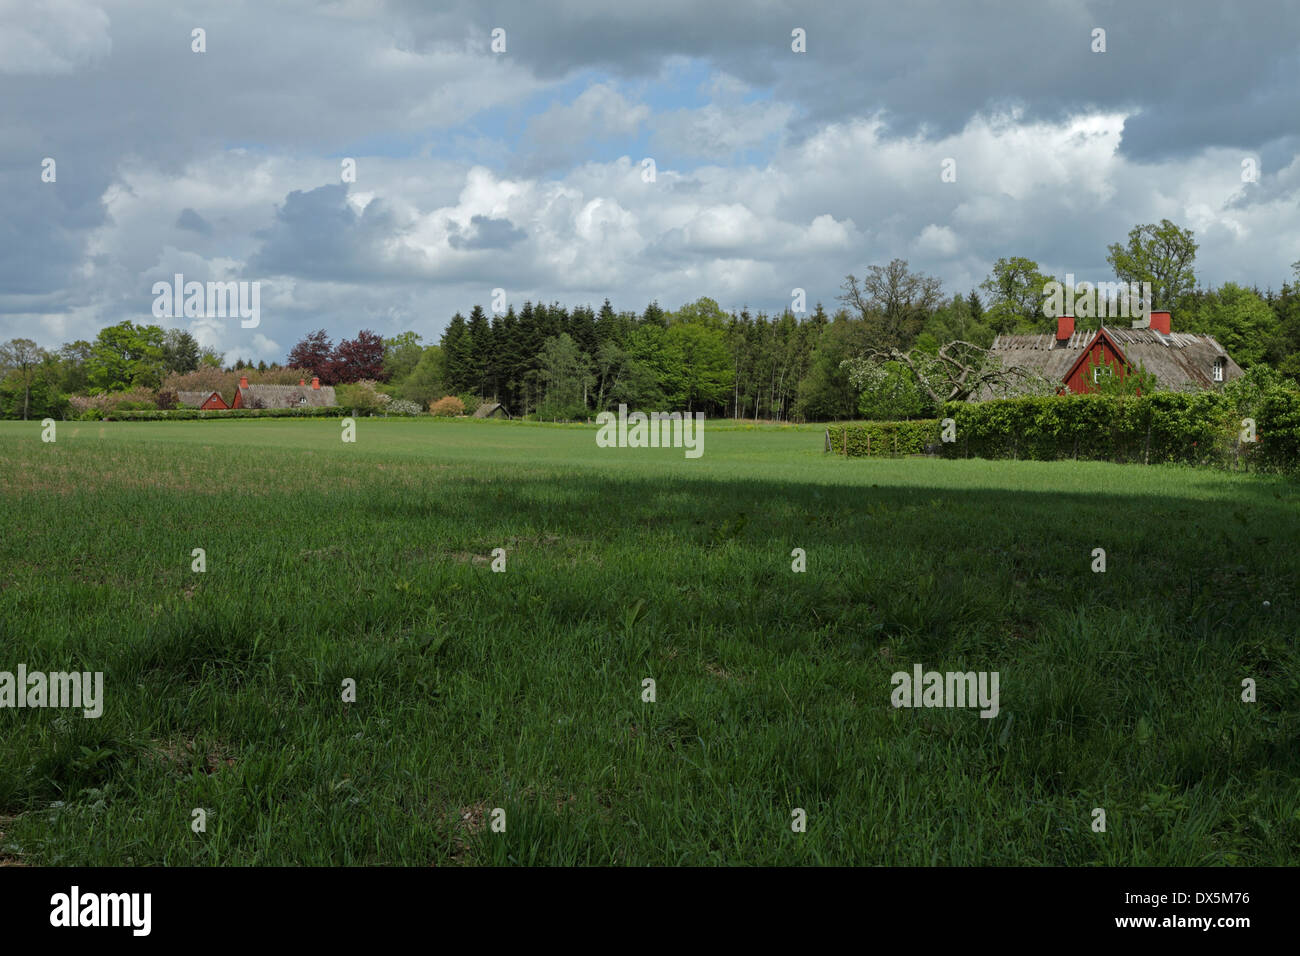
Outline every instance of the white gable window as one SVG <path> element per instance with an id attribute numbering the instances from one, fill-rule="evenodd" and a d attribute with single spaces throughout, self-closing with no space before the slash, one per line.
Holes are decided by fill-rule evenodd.
<path id="1" fill-rule="evenodd" d="M 1216 383 L 1224 381 L 1225 361 L 1221 356 L 1215 359 L 1213 367 L 1213 379 Z"/>

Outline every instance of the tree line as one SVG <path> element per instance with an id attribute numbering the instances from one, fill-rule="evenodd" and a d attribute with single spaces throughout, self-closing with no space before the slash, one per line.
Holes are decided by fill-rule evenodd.
<path id="1" fill-rule="evenodd" d="M 607 298 L 599 308 L 527 302 L 490 315 L 479 305 L 452 317 L 436 344 L 410 330 L 385 339 L 369 329 L 334 344 L 325 330 L 314 331 L 295 344 L 282 364 L 238 360 L 230 366 L 186 332 L 125 321 L 101 330 L 94 341 L 75 341 L 51 352 L 29 339 L 14 339 L 0 346 L 0 415 L 7 418 L 60 417 L 98 401 L 131 401 L 142 407 L 169 402 L 179 390 L 217 390 L 229 401 L 241 374 L 253 381 L 291 383 L 314 374 L 326 385 L 371 384 L 383 394 L 424 407 L 446 395 L 457 395 L 471 408 L 481 401 L 502 402 L 513 415 L 577 421 L 618 405 L 746 419 L 820 421 L 871 415 L 867 383 L 880 378 L 879 369 L 862 370 L 862 357 L 895 349 L 942 362 L 941 351 L 959 342 L 986 349 L 999 333 L 1049 332 L 1056 323 L 1042 310 L 1049 277 L 1029 257 L 1000 258 L 977 290 L 947 295 L 939 279 L 914 270 L 901 258 L 846 277 L 830 314 L 820 302 L 810 311 L 725 311 L 712 298 L 702 298 L 669 312 L 653 301 L 640 312 L 616 311 Z M 1172 310 L 1174 330 L 1209 333 L 1244 367 L 1263 363 L 1300 383 L 1300 261 L 1278 292 L 1227 283 L 1215 289 L 1198 286 L 1194 269 L 1197 246 L 1192 232 L 1166 221 L 1133 227 L 1126 240 L 1109 246 L 1107 260 L 1122 283 L 1150 283 L 1153 307 Z M 1106 320 L 1083 318 L 1076 325 L 1088 329 Z"/>

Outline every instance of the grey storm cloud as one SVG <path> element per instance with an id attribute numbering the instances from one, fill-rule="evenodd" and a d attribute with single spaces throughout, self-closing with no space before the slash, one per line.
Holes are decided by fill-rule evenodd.
<path id="1" fill-rule="evenodd" d="M 452 223 L 452 230 L 448 237 L 448 242 L 454 249 L 475 250 L 506 249 L 525 238 L 526 234 L 517 228 L 507 219 L 495 219 L 480 215 L 472 216 L 468 235 L 462 235 L 458 225 Z"/>
<path id="2" fill-rule="evenodd" d="M 1129 0 L 1082 0 L 1072 3 L 1037 0 L 915 0 L 896 2 L 774 0 L 760 6 L 735 0 L 701 4 L 694 0 L 666 0 L 652 4 L 610 4 L 604 0 L 573 0 L 560 18 L 544 5 L 529 2 L 463 3 L 433 14 L 419 0 L 394 0 L 393 7 L 411 20 L 414 37 L 427 43 L 464 33 L 467 19 L 485 37 L 495 26 L 507 29 L 508 52 L 545 78 L 594 67 L 627 77 L 656 76 L 669 56 L 697 57 L 803 108 L 794 126 L 880 112 L 898 135 L 953 133 L 980 111 L 1017 105 L 1028 119 L 1055 119 L 1086 109 L 1140 110 L 1126 130 L 1122 151 L 1137 158 L 1162 158 L 1212 146 L 1258 148 L 1277 138 L 1300 133 L 1295 77 L 1300 69 L 1300 1 L 1260 0 L 1230 5 L 1211 0 L 1180 0 L 1176 3 L 1134 3 Z M 806 30 L 807 53 L 791 52 L 791 30 Z M 1106 52 L 1093 52 L 1093 30 L 1105 30 Z"/>
<path id="3" fill-rule="evenodd" d="M 396 227 L 393 217 L 382 200 L 373 200 L 360 215 L 347 201 L 347 185 L 332 184 L 305 191 L 292 191 L 279 208 L 273 226 L 256 234 L 264 243 L 250 261 L 246 271 L 254 274 L 288 275 L 332 281 L 365 281 L 381 279 L 376 246 L 394 232 Z"/>
<path id="4" fill-rule="evenodd" d="M 193 209 L 188 207 L 180 213 L 175 225 L 180 229 L 193 232 L 205 237 L 210 237 L 213 233 L 212 225 Z"/>
<path id="5" fill-rule="evenodd" d="M 79 284 L 91 231 L 107 221 L 103 197 L 118 179 L 124 163 L 143 164 L 175 177 L 194 161 L 240 145 L 259 150 L 311 153 L 334 151 L 364 137 L 458 122 L 525 81 L 510 73 L 488 78 L 468 76 L 464 54 L 424 58 L 406 69 L 364 52 L 391 50 L 398 23 L 346 17 L 330 4 L 290 3 L 277 6 L 237 0 L 219 5 L 181 2 L 162 6 L 142 0 L 71 0 L 63 4 L 0 4 L 0 184 L 0 312 L 27 308 L 14 295 L 54 296 Z M 57 183 L 41 183 L 40 164 L 44 156 L 57 160 Z M 207 32 L 207 53 L 192 52 L 191 31 L 199 23 Z"/>

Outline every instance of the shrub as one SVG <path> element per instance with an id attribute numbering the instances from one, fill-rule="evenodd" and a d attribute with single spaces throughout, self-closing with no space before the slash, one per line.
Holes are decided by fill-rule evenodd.
<path id="1" fill-rule="evenodd" d="M 414 402 L 401 399 L 397 399 L 389 402 L 385 409 L 386 414 L 403 415 L 417 415 L 422 414 L 422 409 L 420 405 Z"/>
<path id="2" fill-rule="evenodd" d="M 473 415 L 483 403 L 483 399 L 479 396 L 472 394 L 463 394 L 458 396 L 462 404 L 465 414 Z"/>
<path id="3" fill-rule="evenodd" d="M 83 395 L 71 395 L 68 400 L 70 410 L 74 418 L 85 420 L 95 420 L 102 419 L 103 413 L 109 406 L 108 395 L 87 396 Z"/>
<path id="4" fill-rule="evenodd" d="M 446 417 L 464 415 L 466 410 L 464 402 L 457 396 L 446 396 L 430 404 L 429 410 L 432 415 L 440 417 Z"/>
<path id="5" fill-rule="evenodd" d="M 108 393 L 106 396 L 108 403 L 107 407 L 112 410 L 149 410 L 158 408 L 156 399 L 157 394 L 153 389 L 137 387 L 126 391 Z"/>
<path id="6" fill-rule="evenodd" d="M 534 417 L 538 421 L 567 422 L 582 421 L 588 419 L 590 415 L 589 409 L 580 398 L 573 400 L 566 401 L 559 399 L 552 400 L 548 398 L 537 407 Z"/>
<path id="7" fill-rule="evenodd" d="M 157 394 L 148 388 L 134 388 L 126 391 L 107 393 L 89 396 L 69 396 L 69 405 L 75 417 L 85 417 L 86 412 L 93 410 L 103 413 L 128 410 L 153 410 L 158 408 Z"/>
<path id="8" fill-rule="evenodd" d="M 360 380 L 354 383 L 342 384 L 335 387 L 336 398 L 340 406 L 369 414 L 382 411 L 391 400 L 390 396 L 378 390 L 378 383 L 372 380 Z"/>

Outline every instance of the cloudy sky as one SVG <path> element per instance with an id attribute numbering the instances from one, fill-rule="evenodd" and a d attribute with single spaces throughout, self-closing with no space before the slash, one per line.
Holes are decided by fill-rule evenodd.
<path id="1" fill-rule="evenodd" d="M 796 287 L 831 307 L 844 275 L 897 256 L 942 279 L 949 294 L 976 287 L 999 256 L 1027 255 L 1053 274 L 1109 281 L 1104 250 L 1136 224 L 1168 218 L 1196 232 L 1201 281 L 1279 287 L 1300 251 L 1300 0 L 1224 4 L 1218 0 L 1048 0 L 857 2 L 655 0 L 651 3 L 370 0 L 193 3 L 96 0 L 0 0 L 0 339 L 24 335 L 50 348 L 125 319 L 187 328 L 229 356 L 278 361 L 304 333 L 323 326 L 336 339 L 367 327 L 387 336 L 410 328 L 434 342 L 453 312 L 489 303 L 496 287 L 517 307 L 526 299 L 640 310 L 653 298 L 669 309 L 706 295 L 729 309 L 782 310 Z M 181 272 L 187 281 L 260 281 L 262 321 L 252 330 L 229 318 L 154 319 L 152 284 Z M 1258 182 L 1242 182 L 1244 160 L 1257 166 Z M 806 32 L 806 52 L 792 51 L 794 29 Z M 193 52 L 195 28 L 204 29 L 206 52 Z M 956 182 L 943 182 L 944 160 L 954 160 Z M 41 180 L 45 159 L 54 159 L 54 183 Z M 504 53 L 492 50 L 495 29 L 504 30 Z"/>

